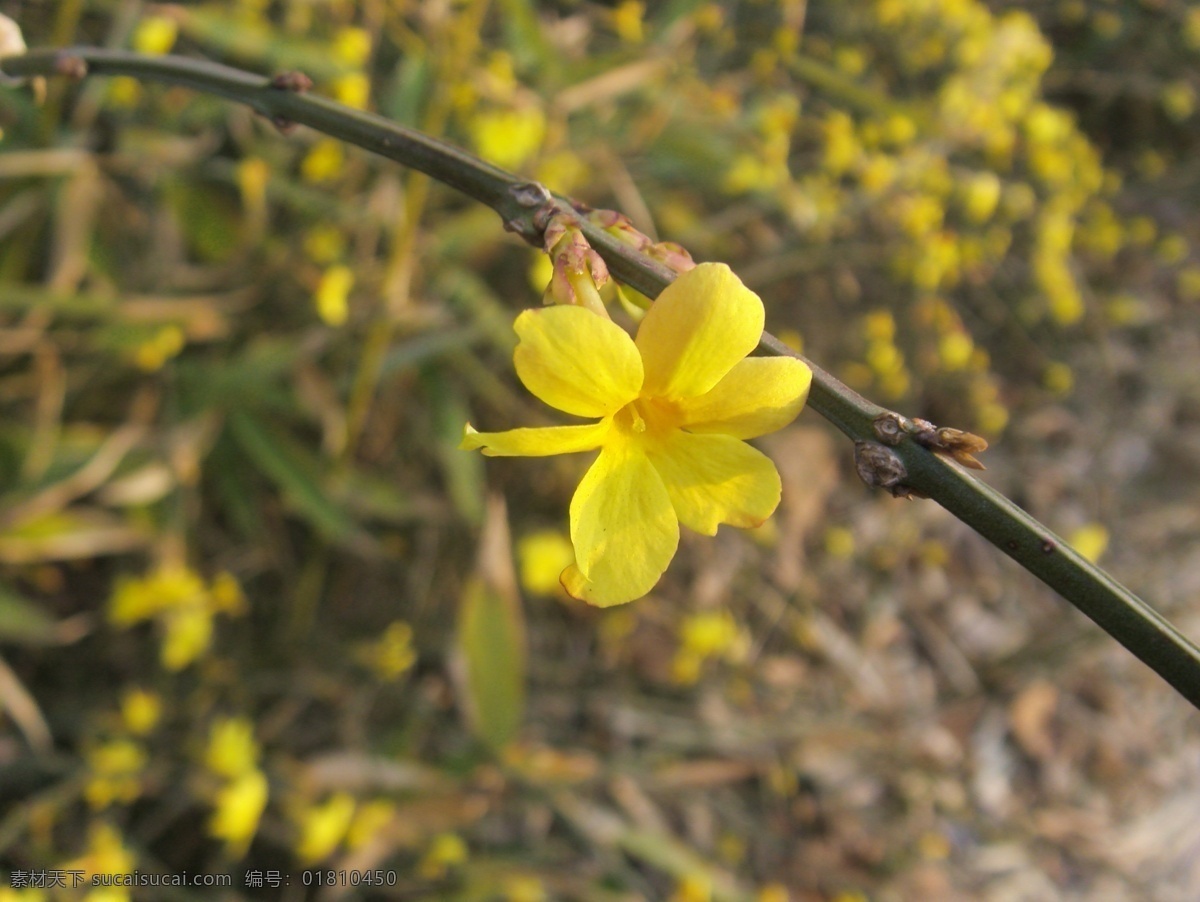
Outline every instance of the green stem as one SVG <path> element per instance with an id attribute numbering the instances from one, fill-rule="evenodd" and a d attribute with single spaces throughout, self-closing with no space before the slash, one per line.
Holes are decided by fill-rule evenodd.
<path id="1" fill-rule="evenodd" d="M 357 111 L 326 99 L 276 86 L 275 80 L 201 60 L 151 56 L 89 48 L 38 50 L 2 61 L 6 74 L 23 76 L 65 74 L 98 74 L 124 75 L 184 86 L 244 103 L 279 124 L 300 123 L 414 168 L 495 209 L 507 228 L 538 244 L 549 211 L 570 211 L 569 202 L 446 143 L 368 113 Z M 891 449 L 906 470 L 902 486 L 932 498 L 1058 592 L 1200 708 L 1200 650 L 1128 589 L 1086 559 L 1006 498 L 906 436 Z M 876 442 L 875 422 L 887 410 L 862 397 L 807 359 L 815 375 L 809 405 L 857 442 Z M 604 257 L 614 277 L 653 298 L 672 281 L 676 273 L 628 247 L 593 224 L 583 221 L 580 226 L 593 247 Z M 760 347 L 765 353 L 800 357 L 766 332 Z"/>

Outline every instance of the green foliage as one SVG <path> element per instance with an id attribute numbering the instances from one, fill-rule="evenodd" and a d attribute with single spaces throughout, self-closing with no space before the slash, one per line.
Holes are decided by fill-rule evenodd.
<path id="1" fill-rule="evenodd" d="M 515 738 L 520 726 L 524 705 L 525 656 L 523 624 L 519 607 L 480 580 L 471 580 L 466 585 L 461 602 L 458 627 L 458 640 L 466 673 L 464 703 L 468 706 L 470 719 L 477 736 L 494 749 L 501 749 Z"/>

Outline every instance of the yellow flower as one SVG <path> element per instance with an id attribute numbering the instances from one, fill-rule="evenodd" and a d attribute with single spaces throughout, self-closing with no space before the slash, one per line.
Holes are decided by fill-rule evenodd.
<path id="1" fill-rule="evenodd" d="M 410 625 L 403 621 L 391 622 L 377 640 L 366 644 L 359 649 L 359 660 L 374 671 L 384 681 L 396 681 L 415 664 L 417 656 L 413 646 L 413 631 Z"/>
<path id="2" fill-rule="evenodd" d="M 369 78 L 366 74 L 359 72 L 352 72 L 339 76 L 333 83 L 332 88 L 334 96 L 339 102 L 356 109 L 366 109 L 369 102 L 371 86 Z"/>
<path id="3" fill-rule="evenodd" d="M 152 731 L 159 721 L 162 711 L 162 698 L 155 693 L 140 689 L 131 689 L 125 693 L 121 701 L 121 714 L 124 725 L 133 735 L 142 736 Z"/>
<path id="4" fill-rule="evenodd" d="M 322 320 L 328 325 L 335 327 L 344 324 L 348 317 L 349 311 L 348 296 L 354 285 L 354 276 L 352 271 L 344 265 L 335 265 L 325 270 L 318 285 L 315 297 L 317 311 Z"/>
<path id="5" fill-rule="evenodd" d="M 160 16 L 153 16 L 140 21 L 134 31 L 132 38 L 132 44 L 135 50 L 141 53 L 153 55 L 161 55 L 169 53 L 174 46 L 178 33 L 178 24 L 174 19 Z"/>
<path id="6" fill-rule="evenodd" d="M 442 879 L 450 869 L 460 865 L 467 861 L 469 852 L 465 842 L 454 833 L 440 833 L 433 838 L 428 849 L 418 865 L 417 874 L 426 879 Z"/>
<path id="7" fill-rule="evenodd" d="M 1093 522 L 1085 525 L 1073 531 L 1068 538 L 1069 542 L 1082 557 L 1093 563 L 1097 562 L 1109 545 L 1109 534 L 1106 528 L 1101 524 Z"/>
<path id="8" fill-rule="evenodd" d="M 543 530 L 522 538 L 517 544 L 517 553 L 521 585 L 528 592 L 538 595 L 553 595 L 561 592 L 559 574 L 574 561 L 574 552 L 568 539 L 558 530 Z"/>
<path id="9" fill-rule="evenodd" d="M 342 173 L 345 162 L 344 148 L 341 142 L 331 138 L 326 138 L 317 141 L 310 149 L 301 162 L 301 175 L 307 181 L 313 183 L 329 181 Z"/>
<path id="10" fill-rule="evenodd" d="M 377 799 L 358 806 L 353 819 L 346 833 L 345 841 L 348 848 L 357 849 L 365 845 L 376 837 L 392 823 L 397 817 L 396 805 L 389 800 Z"/>
<path id="11" fill-rule="evenodd" d="M 334 56 L 338 61 L 350 66 L 361 67 L 369 58 L 372 46 L 372 40 L 371 33 L 365 29 L 354 27 L 341 28 L 334 36 L 332 50 Z"/>
<path id="12" fill-rule="evenodd" d="M 297 845 L 297 856 L 304 863 L 311 864 L 325 859 L 340 845 L 350 827 L 356 806 L 355 799 L 346 792 L 334 794 L 325 804 L 311 807 L 304 811 L 300 820 L 300 838 Z"/>
<path id="13" fill-rule="evenodd" d="M 91 750 L 88 754 L 89 776 L 84 793 L 92 808 L 104 808 L 113 803 L 128 804 L 136 800 L 141 791 L 141 775 L 148 761 L 145 749 L 138 743 L 118 738 Z"/>
<path id="14" fill-rule="evenodd" d="M 679 277 L 646 312 L 634 341 L 616 324 L 580 306 L 559 306 L 522 312 L 514 325 L 520 341 L 513 357 L 518 375 L 532 393 L 551 406 L 577 416 L 601 418 L 596 423 L 479 434 L 468 423 L 461 448 L 482 449 L 488 456 L 540 456 L 601 449 L 572 499 L 570 515 L 575 561 L 559 578 L 573 597 L 604 607 L 630 601 L 651 591 L 676 551 L 680 523 L 700 533 L 714 535 L 720 522 L 742 527 L 757 527 L 773 513 L 780 497 L 780 478 L 771 460 L 742 441 L 782 428 L 800 412 L 812 381 L 809 367 L 794 358 L 747 358 L 760 339 L 764 321 L 763 303 L 724 264 L 702 264 Z"/>
<path id="15" fill-rule="evenodd" d="M 213 630 L 212 614 L 205 608 L 194 605 L 168 612 L 163 619 L 164 634 L 160 657 L 163 666 L 167 671 L 176 672 L 195 662 L 209 647 Z"/>
<path id="16" fill-rule="evenodd" d="M 178 325 L 171 324 L 158 329 L 152 337 L 138 345 L 134 352 L 134 363 L 145 372 L 154 372 L 163 368 L 166 362 L 179 354 L 186 344 L 186 335 Z"/>
<path id="17" fill-rule="evenodd" d="M 188 568 L 175 566 L 164 566 L 153 573 L 140 579 L 127 579 L 119 582 L 110 602 L 109 619 L 118 626 L 126 626 L 155 617 L 173 609 L 203 604 L 205 589 L 203 582 L 199 576 Z"/>
<path id="18" fill-rule="evenodd" d="M 255 739 L 253 724 L 245 718 L 223 718 L 212 725 L 205 757 L 207 767 L 214 773 L 230 779 L 237 778 L 256 768 L 258 757 L 258 745 Z"/>
<path id="19" fill-rule="evenodd" d="M 531 158 L 541 147 L 547 131 L 546 115 L 537 106 L 527 106 L 522 108 L 481 112 L 470 120 L 469 127 L 472 142 L 479 155 L 489 161 L 506 168 L 516 168 Z"/>
<path id="20" fill-rule="evenodd" d="M 265 777 L 259 770 L 250 770 L 222 787 L 216 794 L 213 814 L 209 824 L 209 832 L 212 837 L 223 840 L 228 844 L 231 853 L 238 857 L 244 854 L 255 834 L 269 795 L 269 787 Z"/>
<path id="21" fill-rule="evenodd" d="M 643 19 L 646 7 L 644 3 L 633 0 L 623 0 L 613 12 L 613 27 L 621 39 L 629 43 L 639 43 L 643 41 L 644 37 Z"/>
<path id="22" fill-rule="evenodd" d="M 120 832 L 110 824 L 103 822 L 95 822 L 89 828 L 87 850 L 82 856 L 66 864 L 65 871 L 81 871 L 86 879 L 98 874 L 130 874 L 134 869 L 136 860 L 132 852 L 125 846 Z"/>

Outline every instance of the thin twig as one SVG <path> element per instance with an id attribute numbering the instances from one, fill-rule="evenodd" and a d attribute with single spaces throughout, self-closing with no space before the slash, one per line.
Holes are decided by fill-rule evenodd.
<path id="1" fill-rule="evenodd" d="M 880 419 L 896 416 L 859 395 L 807 359 L 814 375 L 809 405 L 857 443 L 890 464 L 884 484 L 896 494 L 914 494 L 932 498 L 1058 592 L 1167 681 L 1195 706 L 1200 709 L 1200 650 L 1143 601 L 998 492 L 903 434 L 881 443 Z M 244 103 L 283 128 L 295 123 L 309 126 L 425 173 L 496 210 L 506 227 L 536 245 L 550 213 L 571 211 L 570 202 L 451 145 L 371 114 L 305 93 L 307 79 L 294 74 L 267 78 L 202 60 L 77 47 L 66 50 L 40 50 L 3 60 L 3 72 L 12 75 L 123 75 L 184 86 Z M 674 272 L 625 245 L 594 224 L 582 220 L 581 229 L 617 279 L 653 298 L 674 279 Z M 771 335 L 765 332 L 759 349 L 768 354 L 799 357 Z"/>

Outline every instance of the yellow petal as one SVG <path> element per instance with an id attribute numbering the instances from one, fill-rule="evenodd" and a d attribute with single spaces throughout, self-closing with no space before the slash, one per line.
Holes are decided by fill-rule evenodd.
<path id="1" fill-rule="evenodd" d="M 609 442 L 580 484 L 571 502 L 571 534 L 577 561 L 561 574 L 562 585 L 573 597 L 601 607 L 624 603 L 645 595 L 654 587 L 675 553 L 678 541 L 678 521 L 662 480 L 641 451 L 630 442 Z"/>
<path id="2" fill-rule="evenodd" d="M 642 362 L 637 349 L 629 335 L 614 323 L 582 307 L 558 306 L 522 312 L 513 326 L 521 340 L 513 356 L 517 374 L 530 392 L 549 405 L 565 412 L 585 417 L 601 417 L 611 415 L 637 396 L 642 383 Z"/>
<path id="3" fill-rule="evenodd" d="M 799 360 L 783 357 L 741 359 L 711 391 L 699 397 L 684 399 L 678 402 L 683 427 L 693 432 L 727 434 L 741 439 L 752 438 L 778 430 L 792 421 L 802 408 L 808 395 L 812 377 L 810 368 Z"/>
<path id="4" fill-rule="evenodd" d="M 609 431 L 611 421 L 606 419 L 597 423 L 557 427 L 521 428 L 495 433 L 480 433 L 468 423 L 464 428 L 464 436 L 458 447 L 463 450 L 482 449 L 485 456 L 546 456 L 592 450 L 600 446 Z"/>
<path id="5" fill-rule="evenodd" d="M 721 522 L 745 528 L 757 527 L 774 512 L 781 495 L 780 478 L 772 461 L 760 452 L 738 439 L 725 435 L 699 435 L 677 432 L 667 441 L 648 449 L 650 461 L 661 476 L 679 520 L 694 531 L 713 536 Z"/>
<path id="6" fill-rule="evenodd" d="M 681 275 L 661 293 L 640 324 L 636 341 L 646 371 L 642 395 L 675 398 L 693 397 L 706 393 L 758 344 L 762 333 L 765 315 L 761 300 L 741 283 L 737 276 L 724 264 L 704 263 Z"/>

